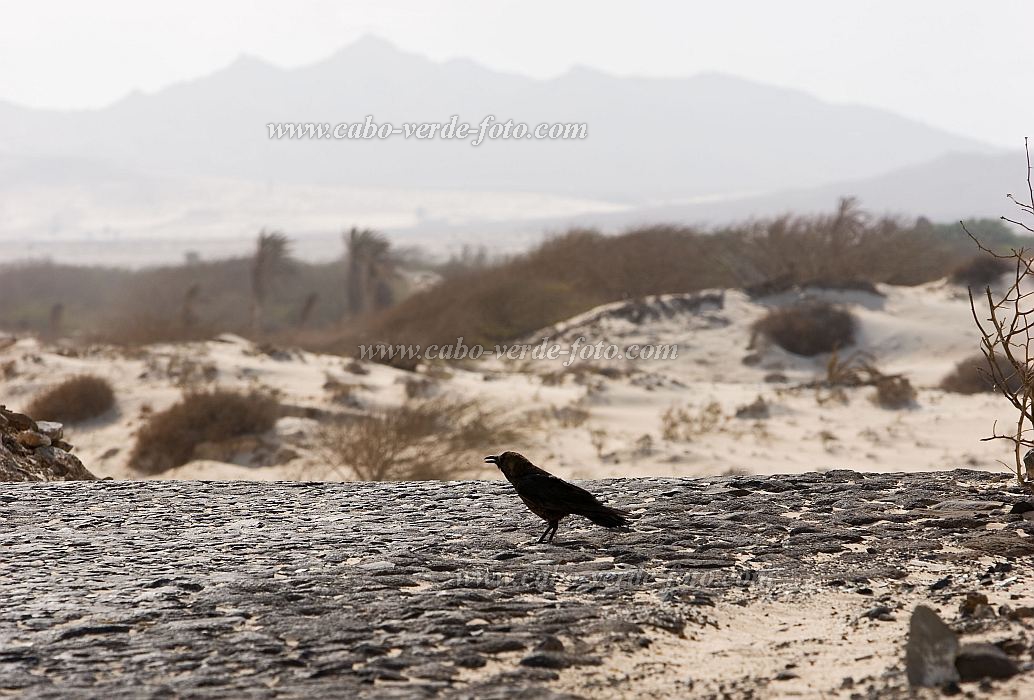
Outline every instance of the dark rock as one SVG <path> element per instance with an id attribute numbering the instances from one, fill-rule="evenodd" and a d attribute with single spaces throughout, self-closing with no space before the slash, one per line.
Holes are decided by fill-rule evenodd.
<path id="1" fill-rule="evenodd" d="M 486 654 L 498 654 L 507 652 L 522 651 L 526 649 L 527 645 L 521 640 L 509 638 L 497 638 L 483 641 L 475 644 L 475 649 L 479 652 Z"/>
<path id="2" fill-rule="evenodd" d="M 485 666 L 487 662 L 482 656 L 475 654 L 463 654 L 456 657 L 454 661 L 455 665 L 462 668 L 480 668 Z"/>
<path id="3" fill-rule="evenodd" d="M 1019 669 L 1013 660 L 1001 649 L 993 644 L 981 643 L 963 644 L 956 657 L 955 664 L 962 681 L 974 681 L 986 678 L 1001 679 L 1009 678 L 1018 673 Z"/>
<path id="4" fill-rule="evenodd" d="M 960 606 L 959 613 L 963 618 L 990 618 L 995 616 L 995 610 L 989 605 L 987 596 L 981 593 L 974 591 L 969 591 Z"/>
<path id="5" fill-rule="evenodd" d="M 549 635 L 540 641 L 535 647 L 535 651 L 550 652 L 563 652 L 565 648 L 563 642 L 555 636 Z"/>
<path id="6" fill-rule="evenodd" d="M 872 608 L 862 616 L 872 620 L 885 621 L 892 621 L 895 619 L 893 615 L 893 609 L 887 606 L 880 605 Z"/>
<path id="7" fill-rule="evenodd" d="M 1024 557 L 1034 555 L 1034 538 L 1022 538 L 1016 535 L 994 533 L 990 533 L 966 539 L 963 544 L 968 548 L 994 556 L 1000 556 L 1010 558 Z"/>
<path id="8" fill-rule="evenodd" d="M 549 652 L 536 652 L 522 659 L 520 665 L 539 668 L 562 669 L 569 667 L 571 665 L 566 655 L 561 653 Z"/>

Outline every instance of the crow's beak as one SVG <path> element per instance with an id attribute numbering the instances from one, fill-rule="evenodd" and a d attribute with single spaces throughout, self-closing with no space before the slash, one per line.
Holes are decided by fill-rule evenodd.
<path id="1" fill-rule="evenodd" d="M 484 458 L 484 463 L 498 464 L 498 456 L 496 455 L 489 455 Z"/>

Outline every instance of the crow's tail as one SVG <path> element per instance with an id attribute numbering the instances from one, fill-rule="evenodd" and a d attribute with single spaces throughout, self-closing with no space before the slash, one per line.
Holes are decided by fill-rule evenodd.
<path id="1" fill-rule="evenodd" d="M 629 518 L 631 514 L 627 511 L 600 505 L 599 509 L 583 511 L 579 513 L 593 522 L 598 525 L 609 528 L 625 526 L 629 524 Z"/>

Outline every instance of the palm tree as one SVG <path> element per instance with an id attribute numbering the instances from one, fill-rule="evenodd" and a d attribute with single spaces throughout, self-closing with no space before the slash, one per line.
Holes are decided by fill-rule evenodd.
<path id="1" fill-rule="evenodd" d="M 256 250 L 251 265 L 251 289 L 252 293 L 251 324 L 253 332 L 261 333 L 265 303 L 270 290 L 277 278 L 293 269 L 293 263 L 289 253 L 290 242 L 287 236 L 279 231 L 268 232 L 264 230 L 259 233 Z"/>
<path id="2" fill-rule="evenodd" d="M 347 301 L 350 314 L 355 317 L 371 308 L 384 308 L 394 301 L 390 283 L 397 274 L 397 262 L 387 238 L 381 233 L 368 229 L 360 229 L 353 227 L 344 236 L 346 249 L 347 279 Z"/>

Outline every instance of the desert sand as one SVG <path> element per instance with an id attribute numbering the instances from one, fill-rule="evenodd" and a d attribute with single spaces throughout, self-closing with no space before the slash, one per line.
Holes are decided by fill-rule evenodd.
<path id="1" fill-rule="evenodd" d="M 1012 408 L 996 394 L 960 395 L 941 391 L 937 385 L 956 363 L 978 351 L 966 290 L 942 281 L 916 287 L 879 286 L 879 293 L 812 290 L 753 300 L 736 290 L 705 293 L 721 300 L 690 310 L 676 308 L 677 297 L 651 298 L 637 305 L 646 317 L 631 321 L 628 302 L 601 307 L 525 339 L 534 346 L 547 336 L 564 348 L 581 336 L 588 342 L 677 344 L 677 357 L 661 360 L 582 361 L 484 358 L 474 362 L 440 362 L 429 376 L 431 394 L 476 398 L 511 413 L 511 419 L 533 427 L 520 445 L 490 445 L 489 450 L 520 449 L 536 462 L 568 478 L 713 475 L 727 472 L 782 473 L 844 468 L 866 471 L 922 471 L 963 467 L 1004 471 L 1013 454 L 1003 441 L 982 442 L 996 421 L 1010 421 Z M 313 411 L 362 413 L 403 403 L 406 383 L 416 375 L 372 362 L 361 362 L 363 374 L 350 373 L 347 359 L 284 348 L 272 351 L 230 334 L 211 341 L 134 349 L 49 345 L 24 337 L 0 352 L 0 361 L 15 363 L 0 389 L 7 406 L 20 410 L 38 392 L 68 376 L 87 372 L 108 378 L 116 387 L 118 410 L 86 425 L 70 426 L 66 433 L 83 462 L 100 477 L 135 478 L 127 463 L 135 431 L 149 412 L 168 408 L 189 387 L 259 388 L 276 392 L 292 414 L 280 419 L 270 440 L 290 447 L 284 464 L 243 455 L 222 461 L 198 460 L 155 477 L 181 479 L 251 479 L 348 478 L 348 473 L 327 474 L 312 446 Z M 858 319 L 857 342 L 840 357 L 864 351 L 882 372 L 905 375 L 919 391 L 914 405 L 898 410 L 883 409 L 872 401 L 873 387 L 848 388 L 836 393 L 801 386 L 825 376 L 827 357 L 802 358 L 752 339 L 751 324 L 769 308 L 795 301 L 802 295 L 844 304 Z M 357 385 L 344 406 L 324 386 L 329 381 Z M 761 398 L 769 417 L 736 417 L 737 410 Z M 676 440 L 664 438 L 664 415 L 681 411 Z M 472 474 L 494 479 L 491 469 Z"/>

